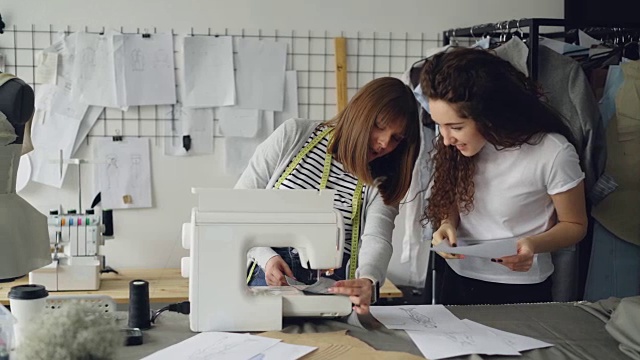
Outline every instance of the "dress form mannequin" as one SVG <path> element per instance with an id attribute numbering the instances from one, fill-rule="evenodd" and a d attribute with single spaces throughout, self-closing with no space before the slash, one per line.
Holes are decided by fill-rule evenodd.
<path id="1" fill-rule="evenodd" d="M 0 73 L 0 250 L 0 281 L 8 281 L 24 275 L 31 271 L 49 264 L 51 259 L 46 216 L 39 212 L 15 192 L 17 172 L 20 158 L 23 151 L 22 147 L 24 142 L 30 143 L 29 134 L 29 129 L 25 132 L 34 110 L 34 93 L 30 86 L 23 81 L 9 74 Z"/>

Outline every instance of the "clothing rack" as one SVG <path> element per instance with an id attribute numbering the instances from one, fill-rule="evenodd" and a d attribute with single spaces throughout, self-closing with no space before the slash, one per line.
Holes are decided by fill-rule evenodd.
<path id="1" fill-rule="evenodd" d="M 503 21 L 499 22 L 477 25 L 471 27 L 450 29 L 443 32 L 443 45 L 449 45 L 452 39 L 459 37 L 473 37 L 499 33 L 499 34 L 506 36 L 510 35 L 512 30 L 518 31 L 522 37 L 528 38 L 530 43 L 530 54 L 527 60 L 529 73 L 533 81 L 537 80 L 538 64 L 537 50 L 539 43 L 540 27 L 564 27 L 565 23 L 564 19 L 541 18 L 526 18 L 524 19 Z M 546 33 L 545 36 L 556 38 L 560 37 L 564 37 L 565 32 L 556 32 L 554 33 Z M 527 34 L 522 29 L 528 29 Z"/>
<path id="2" fill-rule="evenodd" d="M 443 32 L 443 45 L 449 45 L 453 39 L 459 37 L 472 38 L 481 37 L 485 35 L 496 34 L 506 38 L 516 32 L 523 38 L 528 38 L 530 51 L 530 55 L 527 60 L 528 69 L 532 80 L 536 81 L 538 72 L 538 60 L 537 51 L 539 43 L 539 36 L 543 35 L 550 38 L 562 38 L 567 42 L 571 43 L 577 41 L 579 28 L 590 36 L 600 39 L 614 37 L 614 43 L 624 42 L 625 38 L 640 40 L 640 23 L 634 24 L 611 24 L 607 26 L 590 27 L 588 26 L 568 29 L 564 19 L 542 18 L 525 18 L 517 20 L 512 20 L 476 25 L 470 27 L 450 29 Z M 540 27 L 564 27 L 565 31 L 559 31 L 541 34 Z M 529 32 L 524 32 L 525 28 Z M 615 40 L 617 38 L 621 40 Z"/>

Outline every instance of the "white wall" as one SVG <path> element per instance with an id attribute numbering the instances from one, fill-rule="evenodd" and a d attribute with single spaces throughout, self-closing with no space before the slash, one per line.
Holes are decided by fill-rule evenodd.
<path id="1" fill-rule="evenodd" d="M 308 1 L 300 0 L 112 0 L 104 1 L 76 0 L 1 0 L 0 12 L 8 27 L 15 25 L 22 29 L 31 25 L 61 27 L 103 26 L 112 27 L 173 29 L 177 32 L 187 33 L 193 27 L 198 31 L 209 27 L 216 28 L 278 31 L 360 31 L 424 33 L 433 38 L 446 29 L 524 17 L 544 17 L 559 18 L 563 16 L 563 0 L 557 0 L 395 0 L 391 1 L 341 0 Z M 190 192 L 190 187 L 231 187 L 236 180 L 224 175 L 222 164 L 223 139 L 217 139 L 214 155 L 194 158 L 175 158 L 162 155 L 162 147 L 152 142 L 152 168 L 154 208 L 146 210 L 123 210 L 114 212 L 116 239 L 109 241 L 104 250 L 108 264 L 115 268 L 134 267 L 156 268 L 178 267 L 181 257 L 188 254 L 181 249 L 179 236 L 182 223 L 188 221 L 190 209 L 196 203 Z M 62 203 L 66 207 L 77 207 L 77 175 L 74 169 L 69 170 L 63 189 L 57 190 L 31 182 L 20 194 L 44 213 Z M 394 254 L 388 276 L 396 283 L 409 284 L 408 265 L 399 263 L 403 227 L 400 216 L 394 236 Z M 86 206 L 92 199 L 90 169 L 83 172 L 83 202 Z M 78 157 L 91 157 L 90 147 L 83 145 Z"/>

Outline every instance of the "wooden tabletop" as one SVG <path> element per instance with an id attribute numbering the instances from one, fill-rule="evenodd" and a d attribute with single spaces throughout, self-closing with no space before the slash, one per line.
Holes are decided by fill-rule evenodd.
<path id="1" fill-rule="evenodd" d="M 101 275 L 101 282 L 100 289 L 95 291 L 75 291 L 51 292 L 52 295 L 61 295 L 94 294 L 110 296 L 117 303 L 128 303 L 129 295 L 129 282 L 136 279 L 141 279 L 149 281 L 150 303 L 172 303 L 188 300 L 188 279 L 181 276 L 180 269 L 169 268 L 171 269 L 124 269 L 119 271 L 120 274 L 109 273 Z M 12 286 L 28 284 L 28 276 L 26 276 L 10 283 L 0 283 L 0 303 L 4 305 L 9 305 L 8 292 Z M 402 293 L 394 284 L 387 280 L 380 290 L 380 298 L 395 298 L 402 297 Z"/>

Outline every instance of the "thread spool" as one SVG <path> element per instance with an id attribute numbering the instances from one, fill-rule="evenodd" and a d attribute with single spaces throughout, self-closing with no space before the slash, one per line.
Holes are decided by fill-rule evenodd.
<path id="1" fill-rule="evenodd" d="M 129 308 L 128 327 L 132 328 L 149 329 L 151 326 L 150 320 L 151 316 L 149 297 L 149 283 L 144 280 L 132 280 L 129 285 Z"/>
<path id="2" fill-rule="evenodd" d="M 113 236 L 114 232 L 113 227 L 113 215 L 112 210 L 108 209 L 106 210 L 102 210 L 102 219 L 104 226 L 104 230 L 103 235 L 106 236 Z"/>

